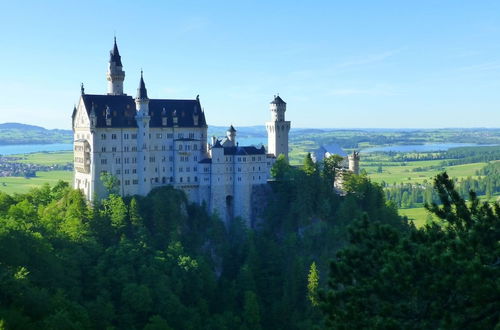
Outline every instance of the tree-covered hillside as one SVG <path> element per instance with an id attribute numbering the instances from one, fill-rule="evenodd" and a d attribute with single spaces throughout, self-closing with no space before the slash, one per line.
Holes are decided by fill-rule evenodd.
<path id="1" fill-rule="evenodd" d="M 246 228 L 241 220 L 236 219 L 226 226 L 215 216 L 209 215 L 203 206 L 190 204 L 183 193 L 170 187 L 153 190 L 147 197 L 123 198 L 112 194 L 97 204 L 90 207 L 80 192 L 60 183 L 54 187 L 44 186 L 20 195 L 0 194 L 0 328 L 13 329 L 320 329 L 331 325 L 335 327 L 341 322 L 346 329 L 354 328 L 348 318 L 337 319 L 353 309 L 349 305 L 350 297 L 362 308 L 364 288 L 356 289 L 356 274 L 364 275 L 363 283 L 384 260 L 376 252 L 388 246 L 383 240 L 419 233 L 398 216 L 394 208 L 386 205 L 382 189 L 363 176 L 351 176 L 344 181 L 346 196 L 336 194 L 331 184 L 335 174 L 335 158 L 318 167 L 308 156 L 301 169 L 291 167 L 281 158 L 273 169 L 272 193 L 262 221 L 256 229 Z M 349 260 L 346 270 L 343 287 L 330 286 L 337 293 L 343 291 L 345 300 L 323 300 L 321 293 L 327 286 L 330 260 Z M 358 236 L 354 225 L 362 220 L 363 226 L 382 226 L 390 236 Z M 406 276 L 397 266 L 398 260 L 392 260 L 393 281 Z M 379 263 L 367 263 L 366 256 L 348 252 L 365 251 Z M 406 297 L 400 292 L 387 306 L 398 303 Z M 490 246 L 498 248 L 498 236 L 491 236 Z M 475 288 L 481 288 L 481 271 Z M 404 290 L 404 286 L 394 284 L 394 290 Z M 441 228 L 436 227 L 433 232 L 439 236 Z M 438 285 L 446 286 L 448 282 L 441 280 Z M 377 276 L 373 281 L 382 281 L 383 277 Z M 486 290 L 493 290 L 489 281 Z M 405 260 L 415 257 L 408 253 Z"/>

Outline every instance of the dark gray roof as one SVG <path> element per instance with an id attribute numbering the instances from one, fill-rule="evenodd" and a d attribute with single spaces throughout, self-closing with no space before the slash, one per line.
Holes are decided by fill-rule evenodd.
<path id="1" fill-rule="evenodd" d="M 150 127 L 173 127 L 173 112 L 176 111 L 178 120 L 178 127 L 206 127 L 206 122 L 204 113 L 200 111 L 201 107 L 199 101 L 195 100 L 149 99 Z M 82 98 L 89 116 L 93 105 L 97 120 L 97 127 L 107 127 L 105 118 L 106 112 L 106 107 L 110 108 L 112 123 L 111 127 L 137 127 L 135 118 L 136 112 L 135 100 L 131 96 L 125 95 L 101 95 L 83 94 Z M 164 108 L 164 115 L 167 119 L 167 126 L 162 126 L 162 114 Z M 194 116 L 198 116 L 198 121 L 197 125 L 194 124 Z"/>
<path id="2" fill-rule="evenodd" d="M 139 86 L 137 90 L 137 94 L 136 99 L 147 99 L 147 92 L 144 81 L 143 77 L 143 73 L 141 69 L 141 75 L 140 82 Z"/>
<path id="3" fill-rule="evenodd" d="M 220 140 L 217 139 L 215 143 L 212 147 L 213 148 L 223 148 L 223 146 L 221 144 Z"/>
<path id="4" fill-rule="evenodd" d="M 235 127 L 234 129 L 233 125 L 230 125 L 229 129 L 227 130 L 230 132 L 236 132 Z"/>
<path id="5" fill-rule="evenodd" d="M 115 62 L 116 66 L 122 66 L 121 57 L 119 53 L 116 41 L 116 36 L 114 39 L 114 45 L 113 49 L 110 53 L 110 62 Z"/>
<path id="6" fill-rule="evenodd" d="M 204 159 L 198 162 L 201 163 L 212 163 L 212 159 L 208 158 L 206 158 Z"/>
<path id="7" fill-rule="evenodd" d="M 279 95 L 277 95 L 277 97 L 276 95 L 271 103 L 272 104 L 286 104 L 286 102 L 285 102 L 281 99 Z"/>
<path id="8" fill-rule="evenodd" d="M 254 146 L 237 146 L 235 147 L 225 147 L 224 150 L 224 155 L 262 155 L 266 154 L 266 152 L 264 147 L 263 145 L 260 149 Z"/>
<path id="9" fill-rule="evenodd" d="M 339 145 L 333 144 L 329 145 L 323 145 L 317 149 L 313 151 L 314 157 L 316 161 L 322 161 L 325 157 L 326 153 L 340 155 L 338 156 L 345 157 L 348 155 L 346 153 Z"/>

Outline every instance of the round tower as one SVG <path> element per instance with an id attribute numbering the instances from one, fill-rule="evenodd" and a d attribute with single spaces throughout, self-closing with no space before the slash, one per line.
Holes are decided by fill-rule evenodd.
<path id="1" fill-rule="evenodd" d="M 275 95 L 274 99 L 270 104 L 271 117 L 271 121 L 266 123 L 266 128 L 268 135 L 268 153 L 273 154 L 276 158 L 282 153 L 288 160 L 288 138 L 291 122 L 285 120 L 286 104 L 280 97 Z"/>
<path id="2" fill-rule="evenodd" d="M 110 57 L 107 74 L 108 86 L 108 95 L 123 95 L 123 84 L 125 76 L 125 71 L 124 73 L 122 64 L 121 57 L 119 53 L 116 41 L 116 36 L 114 39 L 114 45 L 113 49 L 110 53 Z"/>
<path id="3" fill-rule="evenodd" d="M 353 153 L 349 155 L 348 154 L 349 170 L 350 171 L 355 174 L 359 174 L 359 163 L 360 159 L 359 152 L 353 151 Z"/>
<path id="4" fill-rule="evenodd" d="M 151 183 L 150 179 L 152 176 L 149 165 L 150 136 L 149 132 L 150 132 L 149 124 L 150 120 L 149 111 L 149 101 L 146 88 L 144 83 L 142 69 L 141 72 L 141 77 L 139 87 L 137 90 L 137 95 L 135 99 L 137 113 L 135 117 L 138 126 L 137 139 L 137 145 L 138 155 L 137 160 L 139 191 L 139 195 L 146 195 L 151 189 Z"/>
<path id="5" fill-rule="evenodd" d="M 232 124 L 226 132 L 227 138 L 228 140 L 232 142 L 233 145 L 236 145 L 236 131 Z"/>

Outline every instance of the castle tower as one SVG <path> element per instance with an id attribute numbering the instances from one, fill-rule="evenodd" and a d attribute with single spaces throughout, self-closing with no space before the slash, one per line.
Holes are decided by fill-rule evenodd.
<path id="1" fill-rule="evenodd" d="M 151 189 L 151 185 L 149 173 L 149 161 L 150 152 L 149 154 L 150 143 L 149 124 L 150 120 L 149 109 L 149 100 L 147 94 L 147 92 L 143 78 L 143 73 L 141 69 L 141 77 L 139 87 L 137 90 L 137 95 L 135 99 L 137 113 L 135 117 L 138 126 L 137 139 L 137 146 L 138 156 L 137 158 L 139 194 L 146 195 Z"/>
<path id="2" fill-rule="evenodd" d="M 270 103 L 271 121 L 266 123 L 266 128 L 268 135 L 268 153 L 273 154 L 276 158 L 282 153 L 288 160 L 288 138 L 290 127 L 290 121 L 285 121 L 286 103 L 278 96 L 274 96 L 274 100 Z"/>
<path id="3" fill-rule="evenodd" d="M 349 155 L 348 154 L 349 171 L 350 171 L 355 174 L 359 174 L 359 163 L 360 159 L 359 152 L 353 151 L 353 153 Z"/>
<path id="4" fill-rule="evenodd" d="M 232 146 L 236 146 L 236 129 L 231 125 L 226 132 L 227 139 L 232 143 Z"/>
<path id="5" fill-rule="evenodd" d="M 108 95 L 123 95 L 123 84 L 125 76 L 125 71 L 124 73 L 122 64 L 121 57 L 119 53 L 116 41 L 116 36 L 114 39 L 114 45 L 113 49 L 110 53 L 110 57 L 108 69 L 107 73 L 108 87 Z"/>

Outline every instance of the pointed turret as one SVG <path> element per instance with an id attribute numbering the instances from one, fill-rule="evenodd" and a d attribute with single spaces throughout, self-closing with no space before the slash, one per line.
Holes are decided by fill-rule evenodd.
<path id="1" fill-rule="evenodd" d="M 137 94 L 136 99 L 148 99 L 147 95 L 147 91 L 145 85 L 143 77 L 143 72 L 141 69 L 141 77 L 139 87 L 137 90 Z"/>
<path id="2" fill-rule="evenodd" d="M 125 77 L 125 73 L 123 70 L 121 59 L 116 41 L 116 36 L 114 39 L 114 44 L 113 48 L 110 52 L 110 57 L 108 69 L 107 73 L 108 87 L 108 95 L 123 95 L 123 82 Z"/>
<path id="3" fill-rule="evenodd" d="M 110 53 L 110 61 L 108 62 L 114 62 L 116 66 L 118 66 L 122 67 L 121 57 L 119 53 L 118 47 L 116 41 L 116 37 L 114 37 L 114 45 L 113 49 Z"/>

